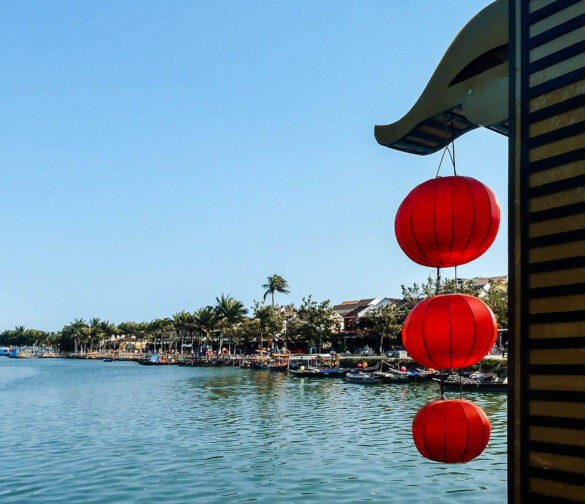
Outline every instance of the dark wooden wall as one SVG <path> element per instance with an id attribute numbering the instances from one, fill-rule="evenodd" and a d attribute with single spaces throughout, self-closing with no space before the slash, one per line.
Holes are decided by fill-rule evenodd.
<path id="1" fill-rule="evenodd" d="M 513 337 L 510 378 L 512 387 L 509 400 L 509 452 L 510 502 L 527 503 L 564 503 L 585 502 L 585 0 L 510 0 L 511 43 L 514 48 L 511 64 L 510 114 L 512 129 L 510 140 L 510 278 Z"/>

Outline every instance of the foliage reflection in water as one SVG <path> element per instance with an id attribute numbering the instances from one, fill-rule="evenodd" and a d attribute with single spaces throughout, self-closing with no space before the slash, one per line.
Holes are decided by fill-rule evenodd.
<path id="1" fill-rule="evenodd" d="M 492 437 L 486 450 L 478 459 L 463 465 L 445 465 L 427 461 L 418 454 L 411 438 L 411 421 L 418 408 L 439 396 L 435 384 L 381 385 L 364 386 L 349 384 L 341 380 L 317 380 L 290 378 L 280 373 L 222 368 L 145 367 L 123 362 L 108 364 L 99 361 L 17 360 L 1 359 L 0 364 L 0 424 L 4 442 L 0 443 L 0 501 L 4 503 L 105 502 L 296 502 L 464 502 L 499 503 L 506 500 L 506 394 L 464 394 L 483 408 L 492 423 Z"/>

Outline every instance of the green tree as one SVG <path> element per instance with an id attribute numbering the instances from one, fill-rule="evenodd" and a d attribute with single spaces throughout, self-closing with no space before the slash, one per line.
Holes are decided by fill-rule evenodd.
<path id="1" fill-rule="evenodd" d="M 489 280 L 489 287 L 486 294 L 480 298 L 493 310 L 498 324 L 498 328 L 503 329 L 508 328 L 508 293 L 507 284 L 502 281 Z"/>
<path id="2" fill-rule="evenodd" d="M 274 327 L 274 307 L 269 305 L 268 306 L 257 302 L 256 303 L 253 311 L 255 319 L 258 321 L 260 341 L 260 348 L 264 347 L 263 346 L 263 339 L 264 333 L 267 327 Z"/>
<path id="3" fill-rule="evenodd" d="M 289 321 L 287 331 L 293 338 L 299 339 L 307 342 L 313 345 L 319 345 L 319 352 L 321 352 L 322 344 L 330 339 L 332 334 L 334 334 L 337 323 L 335 319 L 335 314 L 329 300 L 319 302 L 312 299 L 311 294 L 307 298 L 303 298 L 302 303 L 297 312 L 296 317 Z"/>
<path id="4" fill-rule="evenodd" d="M 246 348 L 250 348 L 251 342 L 257 340 L 261 332 L 260 321 L 258 318 L 245 318 L 239 327 L 238 332 L 242 343 Z"/>
<path id="5" fill-rule="evenodd" d="M 390 339 L 393 344 L 398 343 L 401 332 L 401 325 L 399 321 L 401 315 L 395 304 L 389 304 L 384 306 L 380 306 L 374 309 L 368 310 L 362 319 L 363 331 L 373 337 L 379 338 L 379 353 L 383 354 L 383 343 L 385 338 Z"/>
<path id="6" fill-rule="evenodd" d="M 291 292 L 288 289 L 289 286 L 287 281 L 284 278 L 277 274 L 267 277 L 267 283 L 263 284 L 261 288 L 265 289 L 264 298 L 264 302 L 269 294 L 271 295 L 271 304 L 273 308 L 275 306 L 274 297 L 274 293 L 277 292 L 288 294 Z"/>
<path id="7" fill-rule="evenodd" d="M 230 338 L 230 344 L 233 337 L 237 325 L 242 322 L 247 312 L 247 310 L 242 303 L 229 295 L 226 296 L 222 293 L 221 297 L 216 298 L 217 303 L 215 309 L 221 328 L 219 350 L 221 354 L 224 335 L 226 330 Z"/>
<path id="8" fill-rule="evenodd" d="M 411 306 L 425 299 L 435 296 L 437 292 L 436 280 L 429 275 L 426 282 L 418 284 L 416 282 L 411 286 L 401 285 L 402 295 L 403 299 L 409 302 Z M 458 280 L 445 278 L 440 280 L 439 290 L 439 294 L 449 294 L 456 293 L 473 295 L 477 295 L 477 288 L 472 280 Z"/>
<path id="9" fill-rule="evenodd" d="M 194 326 L 196 327 L 200 334 L 205 334 L 206 342 L 213 345 L 212 339 L 214 331 L 217 329 L 219 321 L 216 309 L 210 306 L 202 307 L 194 313 Z M 202 344 L 200 336 L 199 343 L 199 350 L 201 351 Z"/>
<path id="10" fill-rule="evenodd" d="M 263 284 L 261 288 L 265 289 L 263 300 L 266 301 L 266 298 L 270 293 L 271 297 L 271 305 L 274 311 L 275 304 L 274 297 L 274 292 L 279 292 L 285 294 L 289 294 L 290 292 L 288 289 L 289 286 L 287 281 L 281 276 L 277 274 L 272 275 L 267 277 L 267 283 Z M 273 345 L 276 338 L 276 328 L 274 322 L 271 327 L 272 327 L 272 341 Z M 273 323 L 275 320 L 273 317 Z"/>

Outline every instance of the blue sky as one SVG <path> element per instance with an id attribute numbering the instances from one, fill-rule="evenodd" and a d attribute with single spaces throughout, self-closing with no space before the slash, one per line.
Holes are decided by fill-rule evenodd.
<path id="1" fill-rule="evenodd" d="M 455 34 L 489 1 L 254 1 L 24 1 L 4 3 L 0 24 L 0 168 L 0 217 L 4 236 L 0 248 L 0 330 L 18 325 L 54 331 L 77 317 L 98 317 L 116 322 L 149 320 L 213 303 L 219 293 L 231 294 L 249 306 L 262 296 L 261 285 L 269 274 L 278 273 L 290 281 L 291 295 L 276 300 L 297 303 L 308 294 L 337 303 L 346 299 L 400 295 L 400 284 L 424 280 L 430 271 L 411 262 L 400 250 L 393 235 L 394 212 L 412 187 L 434 176 L 441 154 L 419 158 L 378 146 L 373 135 L 373 125 L 393 122 L 411 108 Z M 480 129 L 456 142 L 458 173 L 478 178 L 492 188 L 502 204 L 504 225 L 491 249 L 477 261 L 459 268 L 460 276 L 498 275 L 507 273 L 506 207 L 507 138 Z"/>

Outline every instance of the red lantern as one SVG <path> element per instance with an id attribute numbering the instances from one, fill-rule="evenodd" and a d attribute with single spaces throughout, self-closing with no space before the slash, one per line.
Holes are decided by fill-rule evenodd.
<path id="1" fill-rule="evenodd" d="M 492 191 L 482 183 L 470 177 L 450 176 L 433 179 L 425 182 L 411 191 L 399 207 L 395 220 L 395 233 L 400 246 L 407 256 L 415 262 L 424 266 L 445 268 L 468 263 L 483 254 L 495 240 L 500 220 L 500 210 L 498 202 Z"/>
<path id="2" fill-rule="evenodd" d="M 449 463 L 466 462 L 476 457 L 483 452 L 490 438 L 491 428 L 489 421 L 482 409 L 474 403 L 462 400 L 439 400 L 428 404 L 419 410 L 413 420 L 412 431 L 415 444 L 419 452 L 425 457 L 431 460 Z"/>
<path id="3" fill-rule="evenodd" d="M 404 346 L 412 359 L 424 367 L 439 369 L 449 369 L 466 367 L 478 362 L 488 353 L 495 343 L 497 335 L 497 324 L 493 311 L 482 301 L 475 297 L 462 294 L 451 294 L 432 297 L 418 304 L 408 315 L 403 325 L 402 336 Z"/>

